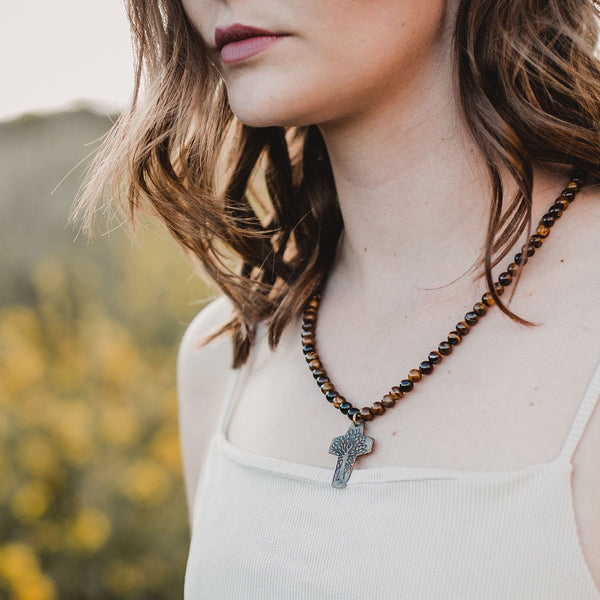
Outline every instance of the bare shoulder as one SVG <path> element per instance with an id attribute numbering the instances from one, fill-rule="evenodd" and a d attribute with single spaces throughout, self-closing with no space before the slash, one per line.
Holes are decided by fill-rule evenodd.
<path id="1" fill-rule="evenodd" d="M 230 337 L 224 336 L 216 339 L 204 345 L 203 340 L 227 322 L 232 315 L 232 305 L 226 297 L 220 297 L 209 304 L 197 315 L 186 330 L 179 349 L 177 369 L 177 378 L 180 434 L 188 507 L 191 514 L 197 481 L 210 441 L 217 425 L 217 421 L 228 379 L 231 374 L 232 351 Z"/>

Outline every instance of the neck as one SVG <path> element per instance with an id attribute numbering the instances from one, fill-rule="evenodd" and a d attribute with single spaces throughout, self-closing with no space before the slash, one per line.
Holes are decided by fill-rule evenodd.
<path id="1" fill-rule="evenodd" d="M 381 282 L 389 282 L 386 287 L 402 286 L 405 296 L 408 283 L 414 290 L 443 286 L 465 275 L 481 256 L 487 223 L 490 189 L 485 165 L 468 133 L 458 111 L 446 99 L 453 94 L 434 93 L 440 89 L 425 89 L 426 94 L 406 94 L 412 99 L 402 105 L 396 103 L 366 118 L 321 127 L 330 157 L 344 223 L 344 230 L 334 271 L 356 290 L 381 290 Z"/>

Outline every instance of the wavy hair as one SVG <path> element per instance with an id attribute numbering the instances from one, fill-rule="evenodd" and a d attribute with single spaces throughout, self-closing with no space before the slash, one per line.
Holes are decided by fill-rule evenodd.
<path id="1" fill-rule="evenodd" d="M 128 0 L 127 5 L 136 51 L 135 87 L 131 102 L 107 136 L 92 166 L 76 207 L 76 216 L 90 227 L 100 190 L 104 190 L 108 205 L 117 206 L 131 221 L 140 210 L 150 211 L 162 219 L 173 236 L 194 257 L 234 305 L 234 317 L 217 334 L 232 333 L 234 349 L 233 366 L 244 364 L 254 340 L 258 322 L 268 321 L 269 343 L 275 348 L 286 325 L 299 314 L 312 291 L 326 279 L 343 225 L 326 148 L 317 126 L 252 128 L 241 124 L 230 111 L 223 81 L 206 56 L 203 44 L 189 22 L 179 0 Z M 456 88 L 468 127 L 488 167 L 492 188 L 491 207 L 482 266 L 487 284 L 501 310 L 515 320 L 526 323 L 499 299 L 493 287 L 492 269 L 531 227 L 533 164 L 540 162 L 574 166 L 600 178 L 600 64 L 594 54 L 598 39 L 598 8 L 596 0 L 459 0 L 454 35 Z M 501 174 L 505 170 L 517 184 L 517 194 L 506 204 Z"/>

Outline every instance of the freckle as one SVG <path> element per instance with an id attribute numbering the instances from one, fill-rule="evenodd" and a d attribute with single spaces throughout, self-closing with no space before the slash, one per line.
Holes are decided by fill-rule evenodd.
<path id="1" fill-rule="evenodd" d="M 529 404 L 530 408 L 532 406 L 534 406 L 534 404 L 535 403 L 531 402 Z"/>
<path id="2" fill-rule="evenodd" d="M 537 386 L 533 388 L 534 391 L 538 391 L 539 389 Z"/>
<path id="3" fill-rule="evenodd" d="M 365 246 L 363 249 L 364 252 L 367 252 L 367 248 Z"/>
<path id="4" fill-rule="evenodd" d="M 393 431 L 391 435 L 394 436 L 395 436 L 397 432 L 395 431 Z"/>
<path id="5" fill-rule="evenodd" d="M 564 263 L 564 259 L 560 259 L 560 263 Z"/>

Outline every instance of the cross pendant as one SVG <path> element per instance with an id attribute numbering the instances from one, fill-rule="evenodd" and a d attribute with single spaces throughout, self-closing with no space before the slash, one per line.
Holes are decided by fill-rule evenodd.
<path id="1" fill-rule="evenodd" d="M 363 434 L 364 430 L 364 423 L 360 423 L 358 426 L 352 425 L 343 436 L 339 436 L 333 439 L 329 449 L 329 453 L 338 456 L 337 463 L 332 482 L 332 487 L 337 488 L 342 488 L 346 487 L 357 457 L 371 452 L 374 443 L 374 439 Z"/>

